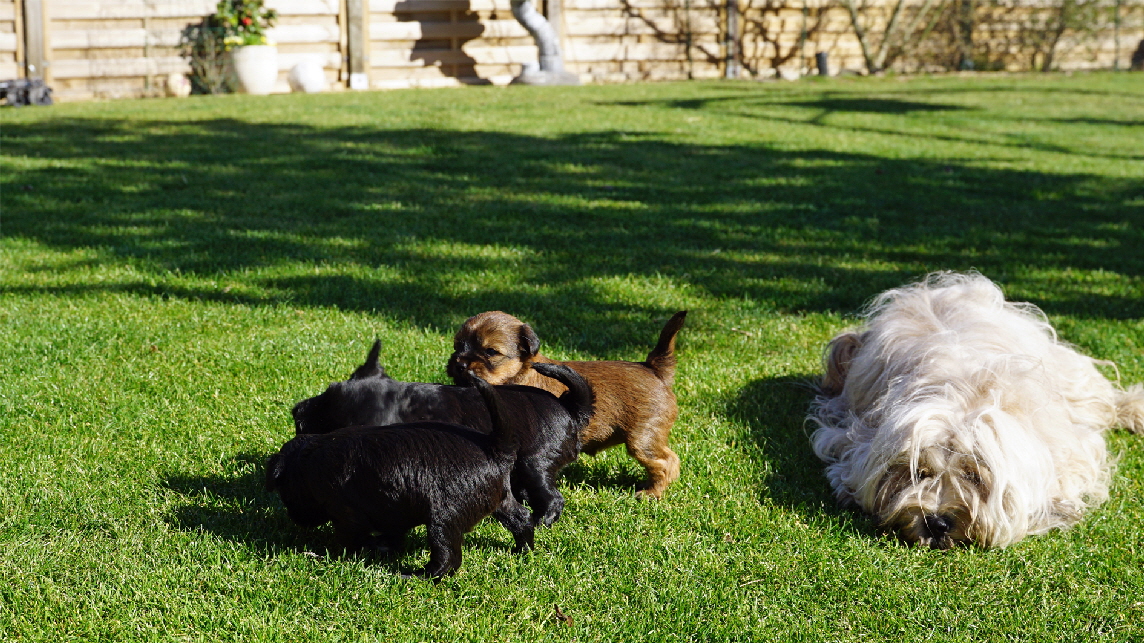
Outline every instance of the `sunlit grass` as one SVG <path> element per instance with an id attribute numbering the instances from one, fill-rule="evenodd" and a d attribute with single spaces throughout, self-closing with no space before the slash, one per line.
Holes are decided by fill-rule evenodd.
<path id="1" fill-rule="evenodd" d="M 1134 126 L 1144 112 L 1144 88 L 1128 73 L 545 88 L 493 88 L 109 102 L 0 112 L 0 534 L 0 638 L 31 641 L 568 640 L 616 641 L 755 640 L 1136 640 L 1144 620 L 1144 442 L 1119 431 L 1108 438 L 1119 459 L 1109 501 L 1073 530 L 1031 538 L 1002 551 L 907 549 L 861 515 L 836 508 L 802 422 L 826 340 L 849 324 L 872 295 L 935 270 L 981 270 L 1014 297 L 1041 305 L 1066 341 L 1117 366 L 1105 371 L 1126 384 L 1144 379 L 1144 139 Z M 564 472 L 565 514 L 528 555 L 512 556 L 507 531 L 488 521 L 467 536 L 461 573 L 436 585 L 397 576 L 425 563 L 424 529 L 414 530 L 408 555 L 397 561 L 326 557 L 330 530 L 301 531 L 263 488 L 263 463 L 292 433 L 291 404 L 352 373 L 376 336 L 383 341 L 382 364 L 399 379 L 443 382 L 454 330 L 466 317 L 489 308 L 509 311 L 534 325 L 547 355 L 575 359 L 643 358 L 672 312 L 691 310 L 679 341 L 679 417 L 672 439 L 684 472 L 661 503 L 638 503 L 632 493 L 643 472 L 621 449 L 578 461 Z"/>

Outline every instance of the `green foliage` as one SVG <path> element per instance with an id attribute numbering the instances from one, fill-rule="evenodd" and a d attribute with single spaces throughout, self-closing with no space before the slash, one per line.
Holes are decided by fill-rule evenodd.
<path id="1" fill-rule="evenodd" d="M 494 88 L 99 102 L 0 112 L 0 579 L 0 639 L 22 641 L 887 641 L 1135 641 L 1144 637 L 1144 440 L 1118 431 L 1108 436 L 1118 460 L 1109 500 L 1074 529 L 1030 538 L 1004 551 L 907 549 L 861 515 L 836 507 L 802 423 L 823 347 L 874 294 L 938 269 L 977 269 L 1001 283 L 1009 296 L 1041 305 L 1066 341 L 1115 364 L 1122 383 L 1144 382 L 1144 165 L 1136 118 L 1144 90 L 1126 74 L 1024 76 Z M 407 556 L 394 560 L 330 556 L 331 531 L 298 529 L 263 485 L 265 459 L 292 435 L 290 405 L 353 372 L 376 336 L 383 341 L 382 363 L 395 378 L 441 382 L 455 327 L 471 313 L 502 308 L 534 324 L 546 353 L 561 358 L 643 358 L 670 313 L 691 310 L 679 340 L 679 418 L 671 441 L 683 460 L 683 475 L 658 504 L 632 498 L 643 472 L 620 448 L 579 460 L 562 477 L 569 506 L 555 527 L 538 532 L 536 552 L 514 557 L 508 532 L 489 520 L 466 537 L 461 573 L 438 584 L 399 578 L 426 560 L 424 530 L 414 532 Z"/>
<path id="2" fill-rule="evenodd" d="M 218 25 L 210 16 L 197 23 L 189 24 L 182 30 L 180 40 L 180 53 L 189 63 L 192 70 L 189 76 L 194 94 L 210 94 L 231 93 L 235 91 L 236 81 L 224 39 L 226 30 Z"/>
<path id="3" fill-rule="evenodd" d="M 272 44 L 266 34 L 266 30 L 273 27 L 277 14 L 276 10 L 263 8 L 263 0 L 220 0 L 213 15 L 206 17 L 197 23 L 187 25 L 180 34 L 180 54 L 189 61 L 191 68 L 190 78 L 194 93 L 199 94 L 233 93 L 238 86 L 229 52 L 233 48 L 239 46 Z"/>
<path id="4" fill-rule="evenodd" d="M 213 18 L 216 24 L 225 29 L 224 40 L 227 46 L 238 46 L 271 44 L 266 36 L 266 30 L 273 27 L 278 14 L 275 10 L 265 8 L 263 0 L 219 0 Z"/>

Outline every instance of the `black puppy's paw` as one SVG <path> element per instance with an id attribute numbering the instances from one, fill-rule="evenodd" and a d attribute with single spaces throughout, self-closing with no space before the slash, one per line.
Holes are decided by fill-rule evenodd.
<path id="1" fill-rule="evenodd" d="M 561 498 L 558 502 L 553 502 L 546 510 L 543 514 L 538 517 L 534 517 L 534 525 L 549 528 L 561 517 L 564 504 Z"/>
<path id="2" fill-rule="evenodd" d="M 518 534 L 514 534 L 514 538 L 515 544 L 511 551 L 514 554 L 519 554 L 534 549 L 534 531 L 529 527 L 528 529 Z"/>

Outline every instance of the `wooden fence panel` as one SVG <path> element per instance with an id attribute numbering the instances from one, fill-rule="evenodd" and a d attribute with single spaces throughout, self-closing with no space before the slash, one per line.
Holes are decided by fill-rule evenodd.
<path id="1" fill-rule="evenodd" d="M 342 0 L 267 0 L 266 5 L 278 11 L 279 17 L 275 27 L 267 34 L 276 43 L 278 50 L 279 79 L 274 91 L 279 92 L 291 91 L 286 80 L 287 73 L 296 65 L 302 62 L 313 62 L 324 69 L 327 81 L 332 89 L 343 89 L 348 78 L 347 50 L 345 33 L 346 17 Z"/>
<path id="2" fill-rule="evenodd" d="M 17 19 L 19 7 L 16 0 L 0 0 L 0 80 L 7 79 L 14 79 L 23 75 L 22 65 L 19 63 L 22 59 L 22 21 Z"/>
<path id="3" fill-rule="evenodd" d="M 190 71 L 179 50 L 180 32 L 214 11 L 217 0 L 0 0 L 0 79 L 24 77 L 32 57 L 59 100 L 161 95 L 168 75 Z M 427 87 L 507 83 L 537 61 L 537 47 L 512 15 L 510 0 L 351 0 L 361 7 L 361 79 L 371 88 Z M 532 0 L 538 4 L 561 3 L 553 13 L 567 68 L 587 83 L 723 77 L 727 62 L 727 0 Z M 743 76 L 763 78 L 815 73 L 815 53 L 828 52 L 831 70 L 864 71 L 864 61 L 847 12 L 834 0 L 737 0 L 740 10 L 734 39 Z M 266 0 L 280 15 L 271 35 L 279 49 L 279 78 L 275 91 L 287 92 L 286 73 L 296 64 L 309 60 L 322 66 L 332 89 L 345 89 L 350 79 L 349 0 Z M 1028 27 L 1051 11 L 1052 0 L 998 0 L 982 12 L 974 36 L 990 69 L 1027 69 L 1041 64 Z M 1124 1 L 1118 45 L 1108 23 L 1098 35 L 1054 59 L 1062 69 L 1110 68 L 1116 58 L 1123 69 L 1144 33 L 1144 4 Z M 895 62 L 892 68 L 906 72 L 949 68 L 948 43 L 927 41 L 915 57 Z M 889 0 L 872 0 L 864 5 L 877 42 L 877 25 L 884 24 Z M 40 21 L 41 28 L 29 30 L 26 17 Z M 913 11 L 925 0 L 908 0 Z"/>
<path id="4" fill-rule="evenodd" d="M 48 14 L 50 37 L 48 80 L 56 97 L 65 100 L 161 95 L 165 91 L 167 74 L 189 72 L 189 64 L 179 53 L 181 30 L 215 12 L 216 0 L 41 0 L 51 8 Z M 341 0 L 268 0 L 267 6 L 279 11 L 279 20 L 268 34 L 278 47 L 279 79 L 274 91 L 289 91 L 285 73 L 301 61 L 315 61 L 326 70 L 327 78 L 335 87 L 343 72 Z"/>
<path id="5" fill-rule="evenodd" d="M 725 2 L 721 0 L 563 0 L 562 16 L 566 67 L 590 82 L 621 82 L 637 80 L 661 80 L 695 78 L 713 78 L 722 76 L 724 63 Z"/>
<path id="6" fill-rule="evenodd" d="M 513 17 L 509 0 L 370 0 L 370 86 L 378 88 L 455 86 L 469 84 L 506 84 L 519 74 L 524 64 L 537 60 L 537 49 L 527 32 Z"/>

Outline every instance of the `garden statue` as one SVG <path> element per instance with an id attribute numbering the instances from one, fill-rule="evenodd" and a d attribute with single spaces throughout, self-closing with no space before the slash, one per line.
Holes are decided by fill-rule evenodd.
<path id="1" fill-rule="evenodd" d="M 514 16 L 533 38 L 539 48 L 539 61 L 537 66 L 526 65 L 519 76 L 512 81 L 515 84 L 544 85 L 579 85 L 579 76 L 564 69 L 558 38 L 550 23 L 535 8 L 531 0 L 511 0 L 512 12 Z"/>

